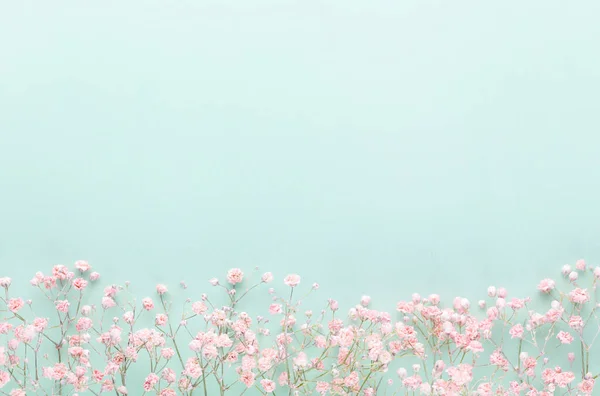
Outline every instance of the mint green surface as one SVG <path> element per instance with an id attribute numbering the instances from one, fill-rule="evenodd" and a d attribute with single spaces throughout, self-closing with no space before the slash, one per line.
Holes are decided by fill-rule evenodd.
<path id="1" fill-rule="evenodd" d="M 562 2 L 280 1 L 121 1 L 64 3 L 6 1 L 0 5 L 0 271 L 25 285 L 34 272 L 85 257 L 109 282 L 131 280 L 149 292 L 158 280 L 175 287 L 182 278 L 200 292 L 210 288 L 206 280 L 236 266 L 274 271 L 279 280 L 289 272 L 301 273 L 305 287 L 318 280 L 321 299 L 338 298 L 346 309 L 364 294 L 370 294 L 377 308 L 394 310 L 395 302 L 413 292 L 442 294 L 446 301 L 458 294 L 477 299 L 490 284 L 503 285 L 518 296 L 531 293 L 540 277 L 556 276 L 561 266 L 582 257 L 597 265 L 600 258 L 600 212 L 598 208 L 600 157 L 600 4 L 596 1 Z"/>

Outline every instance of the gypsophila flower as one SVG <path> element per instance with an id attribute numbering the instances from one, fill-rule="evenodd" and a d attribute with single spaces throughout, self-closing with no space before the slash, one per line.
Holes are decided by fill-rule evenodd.
<path id="1" fill-rule="evenodd" d="M 230 284 L 235 285 L 242 282 L 244 274 L 243 273 L 239 268 L 233 268 L 228 271 L 227 276 L 227 280 Z"/>
<path id="2" fill-rule="evenodd" d="M 228 270 L 226 278 L 229 286 L 212 289 L 222 297 L 210 297 L 199 290 L 190 290 L 190 297 L 174 298 L 163 283 L 155 285 L 158 304 L 149 297 L 139 300 L 123 284 L 107 285 L 97 297 L 90 293 L 89 281 L 99 280 L 87 262 L 79 260 L 74 269 L 58 264 L 45 274 L 38 271 L 30 282 L 55 308 L 54 315 L 39 315 L 40 304 L 13 295 L 11 278 L 0 277 L 0 287 L 5 288 L 5 314 L 0 323 L 0 387 L 8 386 L 7 395 L 14 396 L 43 393 L 62 394 L 104 393 L 166 396 L 204 394 L 204 381 L 217 385 L 223 394 L 249 393 L 306 395 L 317 394 L 374 396 L 388 392 L 396 394 L 504 396 L 511 395 L 543 396 L 553 394 L 594 395 L 598 373 L 594 373 L 597 349 L 593 329 L 600 325 L 595 309 L 600 267 L 590 268 L 582 259 L 562 269 L 562 284 L 548 277 L 537 283 L 537 291 L 553 296 L 539 296 L 540 302 L 525 296 L 509 295 L 505 288 L 490 286 L 476 304 L 482 309 L 471 313 L 471 303 L 465 296 L 443 301 L 438 294 L 402 294 L 393 308 L 398 312 L 372 309 L 370 296 L 357 296 L 345 315 L 339 312 L 339 301 L 331 299 L 314 310 L 305 307 L 305 296 L 317 294 L 318 283 L 301 290 L 300 276 L 293 274 L 284 277 L 284 284 L 292 288 L 281 293 L 260 284 L 272 282 L 273 275 L 268 272 L 244 289 L 237 286 L 242 282 L 252 283 L 238 267 Z M 269 293 L 267 307 L 239 301 L 260 285 Z M 241 306 L 253 308 L 270 319 L 241 310 Z M 479 370 L 492 373 L 482 377 Z M 216 277 L 210 283 L 220 285 Z M 533 308 L 545 304 L 539 312 Z M 400 380 L 390 378 L 395 372 Z"/>
<path id="3" fill-rule="evenodd" d="M 167 287 L 163 284 L 160 284 L 156 285 L 156 290 L 159 295 L 164 295 L 168 291 Z"/>
<path id="4" fill-rule="evenodd" d="M 296 287 L 299 285 L 300 281 L 300 276 L 296 274 L 290 274 L 284 279 L 284 283 L 288 286 L 292 287 Z"/>

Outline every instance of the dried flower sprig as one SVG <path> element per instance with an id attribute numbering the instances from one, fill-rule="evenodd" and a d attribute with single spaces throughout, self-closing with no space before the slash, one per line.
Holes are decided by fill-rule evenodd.
<path id="1" fill-rule="evenodd" d="M 444 307 L 438 294 L 423 297 L 415 293 L 409 300 L 398 301 L 395 312 L 372 310 L 370 297 L 365 296 L 345 315 L 340 314 L 338 301 L 329 299 L 320 311 L 302 310 L 304 298 L 319 288 L 315 283 L 300 298 L 301 276 L 292 273 L 282 280 L 287 290 L 282 296 L 268 287 L 269 305 L 262 316 L 252 316 L 240 308 L 251 293 L 274 281 L 273 274 L 266 272 L 251 284 L 239 267 L 228 270 L 223 281 L 214 277 L 209 283 L 223 292 L 223 304 L 204 293 L 176 305 L 166 284 L 157 284 L 153 296 L 138 300 L 130 292 L 130 284 L 106 286 L 95 304 L 87 304 L 101 279 L 86 261 L 79 260 L 72 269 L 58 264 L 47 274 L 38 271 L 29 283 L 40 290 L 40 303 L 12 295 L 12 278 L 0 277 L 0 287 L 4 289 L 2 316 L 0 323 L 0 394 L 15 396 L 34 394 L 59 395 L 113 393 L 117 395 L 157 394 L 161 396 L 203 394 L 218 394 L 359 395 L 406 394 L 443 395 L 513 395 L 592 394 L 599 373 L 592 372 L 594 346 L 600 332 L 597 292 L 600 267 L 592 268 L 582 260 L 562 268 L 564 289 L 553 279 L 544 279 L 537 284 L 536 299 L 509 297 L 507 289 L 490 285 L 486 297 L 473 306 L 467 298 L 456 297 L 448 307 Z M 533 308 L 536 302 L 550 304 L 542 310 Z M 397 366 L 395 381 L 389 369 Z M 181 288 L 190 290 L 184 281 Z"/>

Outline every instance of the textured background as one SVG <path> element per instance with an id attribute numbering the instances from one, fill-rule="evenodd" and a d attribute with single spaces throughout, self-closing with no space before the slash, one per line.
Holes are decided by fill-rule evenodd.
<path id="1" fill-rule="evenodd" d="M 477 296 L 492 282 L 521 294 L 534 289 L 539 277 L 557 274 L 561 265 L 584 256 L 593 265 L 600 256 L 598 206 L 600 53 L 598 49 L 600 3 L 544 1 L 516 2 L 354 1 L 188 1 L 166 2 L 146 0 L 31 4 L 16 1 L 0 4 L 0 263 L 2 271 L 24 284 L 36 270 L 86 257 L 109 280 L 134 279 L 149 290 L 158 279 L 173 286 L 183 277 L 196 289 L 233 266 L 271 270 L 280 278 L 293 271 L 322 284 L 321 298 L 335 297 L 348 305 L 367 292 L 380 308 L 393 309 L 395 301 L 414 292 Z"/>

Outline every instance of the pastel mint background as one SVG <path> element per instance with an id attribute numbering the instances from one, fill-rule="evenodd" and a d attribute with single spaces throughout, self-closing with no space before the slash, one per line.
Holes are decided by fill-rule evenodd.
<path id="1" fill-rule="evenodd" d="M 0 264 L 3 272 L 24 285 L 35 271 L 87 258 L 108 282 L 132 279 L 149 290 L 158 280 L 174 286 L 183 278 L 200 291 L 207 287 L 206 280 L 234 266 L 272 270 L 280 279 L 290 271 L 302 274 L 306 285 L 319 280 L 322 300 L 335 296 L 347 306 L 369 293 L 380 308 L 393 309 L 395 302 L 415 292 L 478 297 L 491 282 L 520 294 L 531 292 L 540 277 L 554 276 L 562 264 L 584 257 L 593 265 L 599 257 L 600 212 L 598 208 L 600 52 L 598 48 L 600 3 L 593 1 L 464 2 L 458 1 L 144 1 L 1 3 L 0 10 Z"/>

